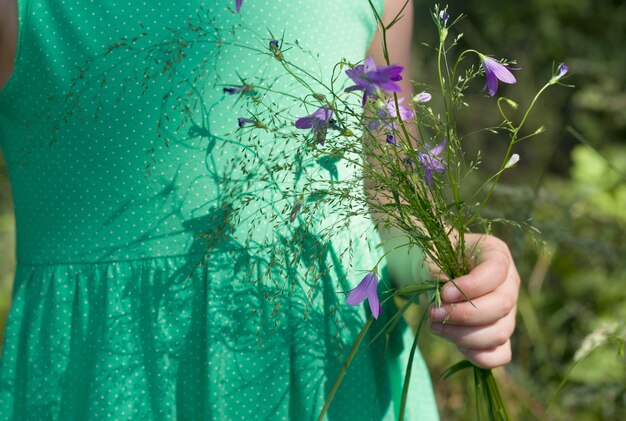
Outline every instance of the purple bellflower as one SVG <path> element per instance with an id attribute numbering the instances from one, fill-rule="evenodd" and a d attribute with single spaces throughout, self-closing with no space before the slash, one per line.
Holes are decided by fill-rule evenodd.
<path id="1" fill-rule="evenodd" d="M 558 80 L 562 78 L 569 70 L 569 67 L 564 63 L 562 63 L 558 66 L 557 71 L 557 75 L 555 76 L 556 80 Z"/>
<path id="2" fill-rule="evenodd" d="M 328 128 L 337 128 L 333 119 L 333 111 L 327 106 L 323 106 L 308 116 L 299 118 L 295 123 L 296 128 L 301 129 L 312 129 L 314 138 L 320 145 L 324 146 L 326 135 Z"/>
<path id="3" fill-rule="evenodd" d="M 428 102 L 432 99 L 432 95 L 427 92 L 424 91 L 414 96 L 413 101 L 415 103 L 424 103 Z"/>
<path id="4" fill-rule="evenodd" d="M 381 311 L 381 307 L 378 295 L 377 296 L 378 275 L 374 272 L 369 272 L 358 285 L 357 287 L 351 290 L 346 301 L 347 305 L 355 306 L 361 304 L 367 297 L 371 311 L 374 318 L 377 319 Z"/>
<path id="5" fill-rule="evenodd" d="M 444 172 L 446 168 L 445 167 L 444 161 L 442 161 L 441 155 L 445 149 L 446 143 L 446 139 L 444 139 L 440 145 L 433 147 L 428 146 L 429 150 L 427 153 L 420 153 L 417 158 L 423 170 L 425 180 L 429 186 L 433 186 L 433 180 L 434 172 Z"/>
<path id="6" fill-rule="evenodd" d="M 371 130 L 377 129 L 382 123 L 383 129 L 387 135 L 387 142 L 396 146 L 400 146 L 395 139 L 395 134 L 399 129 L 397 119 L 398 113 L 394 99 L 390 97 L 377 111 L 378 119 L 372 120 L 369 122 L 368 127 Z M 414 116 L 413 110 L 402 105 L 404 98 L 400 98 L 398 101 L 400 112 L 400 118 L 404 121 L 412 119 Z"/>
<path id="7" fill-rule="evenodd" d="M 496 60 L 492 58 L 479 54 L 485 74 L 487 82 L 486 87 L 488 89 L 490 96 L 494 96 L 498 87 L 498 81 L 509 84 L 515 84 L 516 80 L 510 70 L 520 70 L 518 69 L 505 66 Z"/>
<path id="8" fill-rule="evenodd" d="M 376 98 L 376 90 L 382 90 L 396 92 L 400 92 L 401 88 L 396 82 L 402 80 L 401 74 L 403 67 L 398 65 L 382 66 L 376 66 L 372 56 L 366 58 L 363 64 L 358 65 L 351 69 L 346 70 L 346 75 L 356 84 L 345 89 L 346 93 L 357 90 L 364 90 L 362 105 L 364 105 L 369 97 Z"/>
<path id="9" fill-rule="evenodd" d="M 239 12 L 240 12 L 241 7 L 243 2 L 243 0 L 237 0 L 235 1 L 236 11 Z"/>

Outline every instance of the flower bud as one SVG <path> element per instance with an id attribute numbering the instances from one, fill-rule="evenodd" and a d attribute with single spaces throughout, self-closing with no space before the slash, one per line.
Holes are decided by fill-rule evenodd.
<path id="1" fill-rule="evenodd" d="M 519 162 L 520 158 L 521 157 L 517 154 L 513 154 L 509 159 L 504 168 L 506 169 L 510 168 L 514 166 Z"/>
<path id="2" fill-rule="evenodd" d="M 428 93 L 424 91 L 418 94 L 413 97 L 413 102 L 416 103 L 425 103 L 430 101 L 432 97 L 431 94 Z"/>

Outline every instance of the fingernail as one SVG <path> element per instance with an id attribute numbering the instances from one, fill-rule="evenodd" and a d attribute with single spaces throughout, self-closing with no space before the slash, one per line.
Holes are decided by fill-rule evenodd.
<path id="1" fill-rule="evenodd" d="M 443 288 L 443 293 L 442 293 L 444 301 L 451 302 L 457 301 L 461 299 L 462 297 L 461 293 L 460 292 L 457 287 L 453 285 L 450 285 Z"/>
<path id="2" fill-rule="evenodd" d="M 442 307 L 431 310 L 430 316 L 431 314 L 431 320 L 434 321 L 443 321 L 446 316 L 446 312 L 445 308 Z"/>

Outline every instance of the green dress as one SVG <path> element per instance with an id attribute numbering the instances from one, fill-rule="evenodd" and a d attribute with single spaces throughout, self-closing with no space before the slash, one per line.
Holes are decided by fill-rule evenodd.
<path id="1" fill-rule="evenodd" d="M 61 1 L 18 0 L 19 22 L 18 48 L 14 74 L 0 94 L 0 142 L 11 180 L 17 227 L 17 267 L 0 363 L 0 420 L 316 420 L 346 357 L 370 313 L 366 305 L 347 307 L 344 292 L 354 287 L 379 258 L 378 239 L 368 220 L 358 218 L 330 242 L 315 234 L 323 229 L 308 220 L 297 263 L 274 267 L 275 250 L 289 250 L 291 240 L 279 237 L 280 247 L 256 247 L 250 239 L 267 238 L 274 231 L 272 223 L 261 224 L 262 206 L 241 208 L 242 198 L 257 187 L 241 181 L 247 160 L 258 167 L 269 154 L 279 154 L 281 145 L 274 142 L 247 155 L 238 141 L 245 138 L 261 145 L 272 137 L 236 123 L 252 103 L 247 92 L 226 94 L 224 87 L 273 79 L 276 88 L 299 96 L 298 88 L 276 76 L 281 64 L 270 55 L 260 53 L 272 37 L 295 64 L 322 75 L 343 58 L 354 63 L 362 60 L 376 28 L 373 13 L 367 0 L 245 0 L 239 14 L 233 0 L 175 0 L 85 0 Z M 328 420 L 395 419 L 413 334 L 400 323 L 385 346 L 382 336 L 355 358 L 327 413 Z M 406 419 L 438 419 L 428 371 L 418 353 L 413 369 Z M 273 105 L 298 118 L 305 113 L 293 103 L 276 95 Z M 301 276 L 302 266 L 316 272 L 314 286 L 290 282 Z M 374 330 L 384 325 L 392 306 L 386 304 Z M 347 168 L 327 172 L 340 179 Z M 381 14 L 382 0 L 373 1 Z M 294 215 L 295 227 L 304 215 Z M 271 199 L 276 192 L 262 191 Z"/>

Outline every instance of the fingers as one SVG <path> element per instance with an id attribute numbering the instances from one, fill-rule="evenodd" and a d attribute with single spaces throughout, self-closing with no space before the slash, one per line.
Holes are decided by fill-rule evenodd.
<path id="1" fill-rule="evenodd" d="M 474 299 L 471 302 L 467 301 L 447 303 L 443 303 L 441 307 L 437 308 L 433 305 L 430 309 L 430 317 L 432 321 L 453 325 L 468 326 L 480 326 L 492 324 L 505 317 L 515 308 L 518 292 L 516 281 L 509 276 L 510 280 L 500 285 L 497 290 Z"/>
<path id="2" fill-rule="evenodd" d="M 475 257 L 477 266 L 474 267 L 468 275 L 461 276 L 443 287 L 442 292 L 442 300 L 449 302 L 462 301 L 479 297 L 494 291 L 507 279 L 512 265 L 512 261 L 507 245 L 495 237 L 485 236 L 477 236 L 468 236 L 467 246 Z"/>
<path id="3" fill-rule="evenodd" d="M 486 350 L 495 348 L 506 344 L 513 332 L 515 327 L 515 311 L 511 311 L 507 316 L 499 320 L 494 323 L 479 327 L 460 326 L 437 322 L 431 322 L 430 328 L 436 334 L 450 340 L 460 347 L 473 350 Z"/>
<path id="4" fill-rule="evenodd" d="M 474 364 L 482 368 L 490 369 L 510 363 L 512 355 L 510 341 L 507 341 L 504 345 L 490 349 L 484 350 L 476 350 L 459 347 L 459 351 L 469 360 Z"/>
<path id="5" fill-rule="evenodd" d="M 431 329 L 434 333 L 455 343 L 463 355 L 476 365 L 485 368 L 492 368 L 510 363 L 511 357 L 510 338 L 515 328 L 516 306 L 520 282 L 519 277 L 507 245 L 499 239 L 489 236 L 469 234 L 466 238 L 466 246 L 473 259 L 473 266 L 469 274 L 461 276 L 446 284 L 441 291 L 442 304 L 439 309 L 433 305 L 430 310 Z"/>

